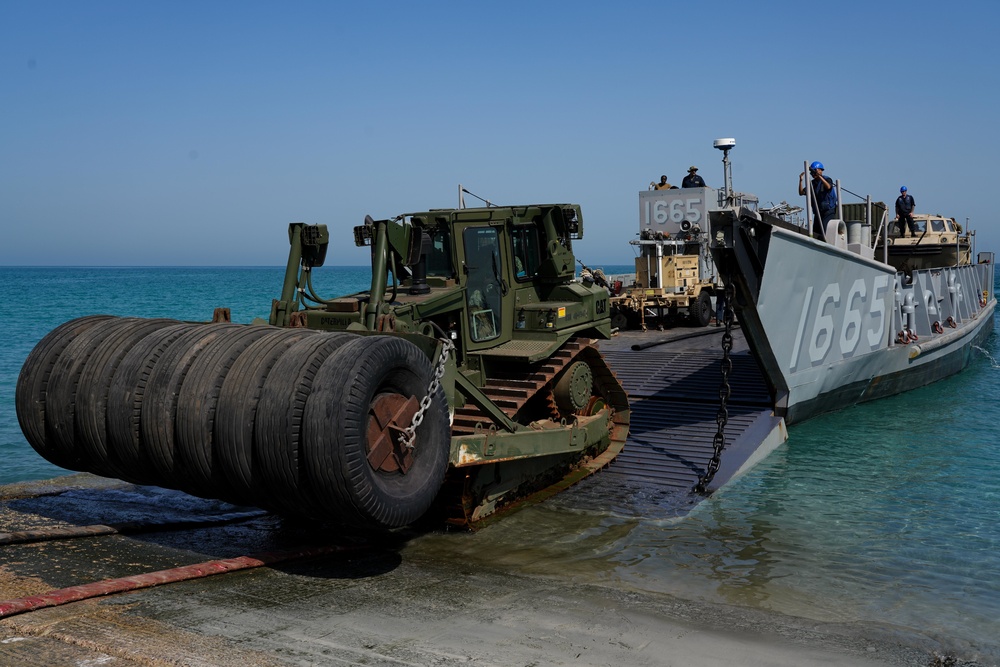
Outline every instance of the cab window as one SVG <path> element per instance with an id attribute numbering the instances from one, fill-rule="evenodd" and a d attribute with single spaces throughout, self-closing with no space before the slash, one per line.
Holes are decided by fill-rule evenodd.
<path id="1" fill-rule="evenodd" d="M 501 256 L 497 229 L 490 227 L 475 227 L 466 229 L 463 236 L 465 255 L 466 295 L 468 311 L 470 336 L 473 341 L 483 341 L 498 337 L 501 330 L 501 304 L 502 274 Z"/>
<path id="2" fill-rule="evenodd" d="M 453 277 L 454 273 L 451 261 L 450 237 L 445 230 L 439 228 L 430 232 L 432 242 L 430 252 L 427 256 L 427 275 L 448 278 Z"/>
<path id="3" fill-rule="evenodd" d="M 537 227 L 533 225 L 518 225 L 513 227 L 512 234 L 513 255 L 515 266 L 515 278 L 519 281 L 530 280 L 536 275 L 540 261 L 539 244 Z"/>
<path id="4" fill-rule="evenodd" d="M 945 221 L 941 219 L 931 219 L 931 232 L 942 232 L 946 231 L 945 225 Z"/>

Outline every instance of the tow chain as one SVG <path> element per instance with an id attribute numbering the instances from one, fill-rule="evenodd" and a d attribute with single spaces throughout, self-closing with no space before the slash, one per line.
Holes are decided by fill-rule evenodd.
<path id="1" fill-rule="evenodd" d="M 714 448 L 713 455 L 708 464 L 704 475 L 700 477 L 694 491 L 700 494 L 707 494 L 707 486 L 711 483 L 721 464 L 721 454 L 725 446 L 725 437 L 724 433 L 728 420 L 728 402 L 731 392 L 729 381 L 729 377 L 732 370 L 732 360 L 730 354 L 733 346 L 732 329 L 734 318 L 733 304 L 735 296 L 734 286 L 731 277 L 727 277 L 725 289 L 726 305 L 724 311 L 724 321 L 725 327 L 722 339 L 723 356 L 721 366 L 722 379 L 719 391 L 720 403 L 716 418 L 717 428 L 713 441 Z"/>
<path id="2" fill-rule="evenodd" d="M 410 450 L 414 449 L 415 432 L 422 422 L 425 412 L 429 409 L 434 394 L 440 386 L 443 377 L 450 352 L 456 347 L 449 339 L 441 339 L 442 346 L 440 355 L 437 361 L 435 369 L 425 397 L 421 400 L 419 408 L 412 418 L 410 426 L 403 430 L 400 434 L 400 440 L 405 447 Z"/>

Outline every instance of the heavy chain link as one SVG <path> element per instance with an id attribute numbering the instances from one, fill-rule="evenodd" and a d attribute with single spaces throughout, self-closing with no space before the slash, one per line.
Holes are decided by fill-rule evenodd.
<path id="1" fill-rule="evenodd" d="M 439 387 L 444 374 L 449 354 L 456 347 L 449 339 L 441 339 L 442 346 L 440 354 L 435 367 L 432 379 L 428 387 L 427 393 L 420 403 L 420 407 L 413 417 L 410 426 L 403 430 L 400 436 L 402 444 L 408 449 L 414 449 L 415 434 L 416 430 L 423 421 L 424 415 L 431 405 L 433 395 Z"/>
<path id="2" fill-rule="evenodd" d="M 713 441 L 714 450 L 713 455 L 708 464 L 704 475 L 700 477 L 695 488 L 696 492 L 702 494 L 707 493 L 707 486 L 711 483 L 721 464 L 721 454 L 725 446 L 725 437 L 724 433 L 728 420 L 728 403 L 731 393 L 729 382 L 729 377 L 732 370 L 732 362 L 730 354 L 733 346 L 732 329 L 734 318 L 733 304 L 735 296 L 735 290 L 731 277 L 727 277 L 725 289 L 726 303 L 724 314 L 724 321 L 725 327 L 722 340 L 723 356 L 721 366 L 722 379 L 719 391 L 720 403 L 716 418 L 717 428 Z"/>

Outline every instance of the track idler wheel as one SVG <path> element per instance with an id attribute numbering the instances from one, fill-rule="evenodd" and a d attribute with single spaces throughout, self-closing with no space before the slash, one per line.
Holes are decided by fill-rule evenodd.
<path id="1" fill-rule="evenodd" d="M 575 361 L 561 374 L 553 389 L 556 402 L 560 409 L 568 413 L 577 413 L 587 407 L 593 393 L 593 372 L 587 363 L 583 361 Z"/>

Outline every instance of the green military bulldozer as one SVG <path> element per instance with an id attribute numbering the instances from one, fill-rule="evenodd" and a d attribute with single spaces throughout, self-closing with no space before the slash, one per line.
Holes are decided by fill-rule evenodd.
<path id="1" fill-rule="evenodd" d="M 16 388 L 17 416 L 27 440 L 42 456 L 59 466 L 321 520 L 382 529 L 405 526 L 425 518 L 473 528 L 526 501 L 547 496 L 609 463 L 623 447 L 629 424 L 628 398 L 594 345 L 611 334 L 608 291 L 587 281 L 575 281 L 572 242 L 584 233 L 580 206 L 560 204 L 433 210 L 377 221 L 370 218 L 353 230 L 356 244 L 371 247 L 372 281 L 369 291 L 331 299 L 315 292 L 311 272 L 324 263 L 329 237 L 325 225 L 290 224 L 291 247 L 281 298 L 273 301 L 269 321 L 247 325 L 93 316 L 71 320 L 52 331 L 28 355 Z"/>

